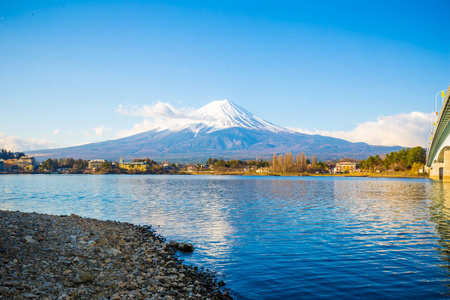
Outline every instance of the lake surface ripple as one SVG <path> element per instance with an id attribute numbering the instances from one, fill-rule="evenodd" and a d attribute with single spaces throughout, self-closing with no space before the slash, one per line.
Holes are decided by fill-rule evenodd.
<path id="1" fill-rule="evenodd" d="M 187 263 L 196 264 L 216 271 L 234 297 L 241 299 L 286 299 L 351 298 L 388 299 L 449 298 L 450 236 L 450 185 L 425 179 L 388 179 L 325 177 L 257 177 L 216 176 L 39 175 L 0 175 L 0 209 L 55 214 L 76 214 L 87 217 L 123 221 L 144 225 L 151 225 L 169 240 L 194 243 L 196 249 L 193 254 L 180 256 Z"/>

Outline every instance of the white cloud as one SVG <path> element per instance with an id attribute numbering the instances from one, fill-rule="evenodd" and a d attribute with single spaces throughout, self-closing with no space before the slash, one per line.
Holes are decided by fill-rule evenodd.
<path id="1" fill-rule="evenodd" d="M 135 106 L 128 106 L 126 107 L 121 104 L 116 111 L 122 114 L 126 115 L 139 116 L 147 118 L 166 118 L 170 119 L 177 118 L 186 118 L 191 111 L 191 109 L 185 108 L 177 109 L 168 103 L 164 103 L 159 101 L 152 105 L 145 105 L 141 107 Z"/>
<path id="2" fill-rule="evenodd" d="M 53 132 L 54 135 L 57 135 L 59 133 L 59 129 L 55 129 Z"/>
<path id="3" fill-rule="evenodd" d="M 185 108 L 177 109 L 170 104 L 159 101 L 152 105 L 134 106 L 126 106 L 120 105 L 116 111 L 124 115 L 139 116 L 146 118 L 142 122 L 135 124 L 131 130 L 122 130 L 117 133 L 118 137 L 124 137 L 140 133 L 154 129 L 171 129 L 183 127 L 193 122 L 194 118 L 190 113 L 194 110 L 190 108 Z"/>
<path id="4" fill-rule="evenodd" d="M 103 136 L 104 133 L 110 130 L 110 128 L 106 128 L 104 125 L 101 125 L 99 126 L 94 129 L 95 133 L 95 135 L 101 137 L 99 136 Z"/>
<path id="5" fill-rule="evenodd" d="M 122 130 L 117 133 L 117 136 L 121 138 L 144 132 L 147 131 L 158 128 L 158 126 L 153 122 L 147 119 L 146 118 L 143 122 L 135 124 L 132 129 L 128 130 Z"/>
<path id="6" fill-rule="evenodd" d="M 0 132 L 0 148 L 9 150 L 10 151 L 20 151 L 37 150 L 42 149 L 55 148 L 59 146 L 46 139 L 23 139 L 16 136 L 8 136 L 5 134 Z"/>
<path id="7" fill-rule="evenodd" d="M 406 147 L 423 146 L 427 146 L 428 139 L 427 138 L 430 131 L 431 124 L 435 119 L 434 113 L 411 112 L 395 115 L 378 117 L 376 121 L 371 121 L 360 124 L 354 129 L 350 131 L 324 131 L 316 130 L 312 131 L 299 128 L 293 130 L 304 133 L 311 134 L 316 134 L 338 138 L 353 142 L 364 142 L 373 145 L 378 145 L 389 146 L 398 145 Z"/>

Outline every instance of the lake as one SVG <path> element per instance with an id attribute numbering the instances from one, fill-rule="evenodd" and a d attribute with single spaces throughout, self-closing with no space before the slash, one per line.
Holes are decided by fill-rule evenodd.
<path id="1" fill-rule="evenodd" d="M 450 184 L 423 179 L 347 178 L 339 177 L 191 176 L 126 175 L 1 175 L 0 180 L 0 209 L 65 215 L 73 213 L 86 217 L 130 222 L 141 225 L 152 225 L 155 230 L 170 240 L 193 243 L 196 248 L 194 253 L 180 256 L 186 263 L 201 266 L 217 272 L 218 277 L 226 282 L 226 287 L 236 299 L 300 299 L 339 298 L 398 299 L 448 298 L 450 294 Z"/>

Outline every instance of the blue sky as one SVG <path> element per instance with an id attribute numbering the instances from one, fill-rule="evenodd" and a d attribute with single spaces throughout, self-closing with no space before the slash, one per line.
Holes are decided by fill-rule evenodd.
<path id="1" fill-rule="evenodd" d="M 131 132 L 146 120 L 142 117 L 119 113 L 119 105 L 139 107 L 167 103 L 178 109 L 197 109 L 213 100 L 228 99 L 270 122 L 304 132 L 323 134 L 376 144 L 425 145 L 437 91 L 447 89 L 450 82 L 450 1 L 107 1 L 4 1 L 0 1 L 0 105 L 2 112 L 0 119 L 0 146 L 15 150 L 37 149 L 52 146 L 65 146 L 117 138 L 125 131 Z M 413 132 L 406 141 L 404 131 Z"/>

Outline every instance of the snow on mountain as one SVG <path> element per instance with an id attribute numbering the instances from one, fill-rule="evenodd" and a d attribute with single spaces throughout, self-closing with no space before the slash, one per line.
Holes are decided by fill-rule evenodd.
<path id="1" fill-rule="evenodd" d="M 183 129 L 187 127 L 191 129 L 195 134 L 201 131 L 211 132 L 228 128 L 236 127 L 241 128 L 261 131 L 282 132 L 288 131 L 287 129 L 273 124 L 258 117 L 228 100 L 215 100 L 188 115 L 192 123 L 184 127 Z"/>

